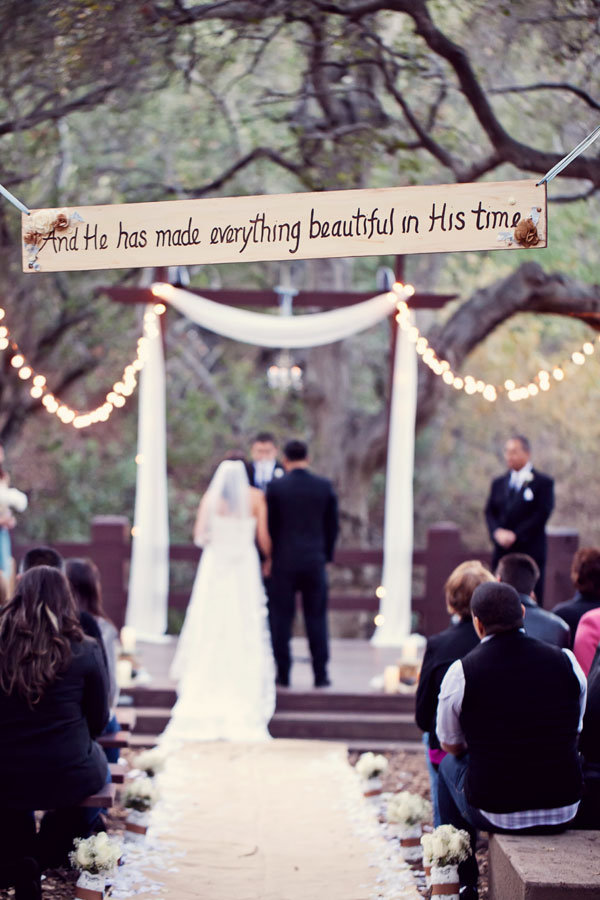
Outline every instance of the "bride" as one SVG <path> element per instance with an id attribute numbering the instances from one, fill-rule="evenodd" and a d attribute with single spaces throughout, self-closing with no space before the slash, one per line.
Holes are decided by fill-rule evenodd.
<path id="1" fill-rule="evenodd" d="M 164 736 L 165 740 L 269 740 L 267 726 L 275 707 L 274 665 L 267 621 L 266 601 L 256 543 L 266 558 L 270 557 L 271 543 L 267 527 L 267 509 L 263 492 L 249 485 L 245 464 L 239 460 L 225 460 L 220 464 L 199 506 L 194 532 L 194 541 L 203 551 L 171 670 L 171 677 L 178 681 L 178 698 Z"/>

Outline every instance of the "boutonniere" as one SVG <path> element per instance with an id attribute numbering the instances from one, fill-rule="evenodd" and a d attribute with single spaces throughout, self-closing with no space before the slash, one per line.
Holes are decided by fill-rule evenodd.
<path id="1" fill-rule="evenodd" d="M 529 471 L 523 476 L 522 483 L 525 484 L 529 483 L 533 480 L 534 476 L 533 472 Z"/>
<path id="2" fill-rule="evenodd" d="M 279 468 L 275 468 L 273 475 L 275 478 L 279 478 L 283 476 L 285 471 Z"/>

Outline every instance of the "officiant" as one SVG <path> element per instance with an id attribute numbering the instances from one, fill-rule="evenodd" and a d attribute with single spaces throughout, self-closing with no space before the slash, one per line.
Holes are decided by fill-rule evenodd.
<path id="1" fill-rule="evenodd" d="M 544 576 L 547 548 L 545 527 L 554 507 L 554 483 L 552 478 L 534 468 L 531 461 L 531 448 L 529 440 L 521 434 L 507 440 L 504 449 L 504 458 L 508 468 L 507 472 L 493 480 L 485 509 L 485 516 L 490 537 L 493 543 L 492 567 L 494 571 L 500 558 L 509 553 L 524 553 L 533 558 L 539 567 L 540 575 L 534 590 L 539 606 L 543 605 Z"/>
<path id="2" fill-rule="evenodd" d="M 249 468 L 249 479 L 251 485 L 265 491 L 268 485 L 273 479 L 284 475 L 284 469 L 277 459 L 277 447 L 274 435 L 266 430 L 257 434 L 251 446 L 251 462 Z"/>

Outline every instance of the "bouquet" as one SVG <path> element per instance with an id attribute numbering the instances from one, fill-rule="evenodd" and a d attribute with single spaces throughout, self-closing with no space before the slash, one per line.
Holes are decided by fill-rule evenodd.
<path id="1" fill-rule="evenodd" d="M 150 810 L 154 805 L 158 797 L 158 793 L 151 779 L 147 778 L 139 778 L 127 784 L 123 796 L 123 803 L 124 807 L 140 812 L 145 812 Z"/>
<path id="2" fill-rule="evenodd" d="M 118 862 L 121 855 L 121 846 L 119 842 L 110 838 L 104 831 L 85 839 L 78 838 L 74 840 L 74 850 L 69 853 L 69 859 L 72 866 L 82 872 L 87 872 L 93 875 L 107 874 L 111 872 Z"/>
<path id="3" fill-rule="evenodd" d="M 360 756 L 356 764 L 355 769 L 361 778 L 368 780 L 380 777 L 386 770 L 389 764 L 386 757 L 380 754 L 375 754 L 369 751 Z"/>
<path id="4" fill-rule="evenodd" d="M 387 821 L 395 824 L 412 826 L 423 822 L 431 817 L 432 813 L 431 803 L 418 794 L 414 794 L 407 791 L 403 791 L 393 795 L 390 800 L 387 807 Z"/>
<path id="5" fill-rule="evenodd" d="M 447 866 L 456 866 L 467 859 L 472 853 L 469 834 L 465 831 L 457 829 L 451 825 L 441 825 L 434 829 L 430 837 L 430 853 L 432 866 L 440 868 Z"/>
<path id="6" fill-rule="evenodd" d="M 75 900 L 103 900 L 106 881 L 106 877 L 118 863 L 121 855 L 121 846 L 119 842 L 110 838 L 104 831 L 85 839 L 78 838 L 74 840 L 74 850 L 70 852 L 69 857 L 72 866 L 80 871 L 75 890 Z"/>
<path id="7" fill-rule="evenodd" d="M 151 778 L 163 769 L 166 763 L 166 756 L 157 748 L 141 752 L 133 761 L 134 767 L 146 773 Z"/>
<path id="8" fill-rule="evenodd" d="M 443 893 L 446 900 L 459 900 L 459 894 L 460 888 L 458 872 L 458 865 L 469 857 L 472 853 L 469 834 L 465 831 L 456 829 L 453 825 L 443 825 L 436 828 L 425 842 L 424 851 L 430 861 L 430 880 L 433 894 Z M 436 890 L 436 886 L 443 886 L 442 890 Z"/>

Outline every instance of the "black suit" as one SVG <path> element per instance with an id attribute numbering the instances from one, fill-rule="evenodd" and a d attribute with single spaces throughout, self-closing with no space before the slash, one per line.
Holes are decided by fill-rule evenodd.
<path id="1" fill-rule="evenodd" d="M 543 591 L 546 556 L 546 543 L 545 526 L 554 508 L 554 482 L 550 477 L 533 469 L 533 478 L 518 490 L 510 490 L 510 471 L 495 479 L 492 483 L 485 509 L 485 515 L 490 537 L 494 544 L 492 564 L 494 569 L 501 557 L 509 553 L 523 553 L 533 557 L 540 570 L 540 578 L 535 588 L 535 593 L 539 603 L 543 605 Z M 494 539 L 493 534 L 497 528 L 503 528 L 513 531 L 516 535 L 516 541 L 508 548 L 501 547 Z"/>
<path id="2" fill-rule="evenodd" d="M 327 614 L 327 583 L 325 565 L 332 559 L 338 531 L 337 499 L 330 480 L 315 475 L 304 468 L 297 468 L 280 478 L 272 479 L 267 489 L 268 525 L 273 544 L 271 580 L 268 586 L 269 600 L 269 618 L 279 682 L 288 682 L 291 663 L 289 644 L 294 613 L 296 592 L 301 592 L 306 631 L 312 658 L 315 681 L 325 680 L 328 659 Z"/>
<path id="3" fill-rule="evenodd" d="M 429 733 L 429 749 L 440 749 L 440 744 L 436 734 L 436 719 L 440 686 L 447 671 L 454 661 L 462 658 L 479 644 L 479 640 L 470 617 L 469 617 L 428 639 L 418 684 L 416 699 L 416 723 L 422 731 Z"/>
<path id="4" fill-rule="evenodd" d="M 258 477 L 258 467 L 256 462 L 250 462 L 247 467 L 249 480 L 251 486 L 266 490 L 268 483 L 261 483 Z M 285 474 L 282 464 L 276 461 L 270 481 L 281 477 Z"/>
<path id="5" fill-rule="evenodd" d="M 539 640 L 564 648 L 572 648 L 571 631 L 569 625 L 559 616 L 540 608 L 530 596 L 519 593 L 520 600 L 525 607 L 524 627 L 526 634 Z"/>

